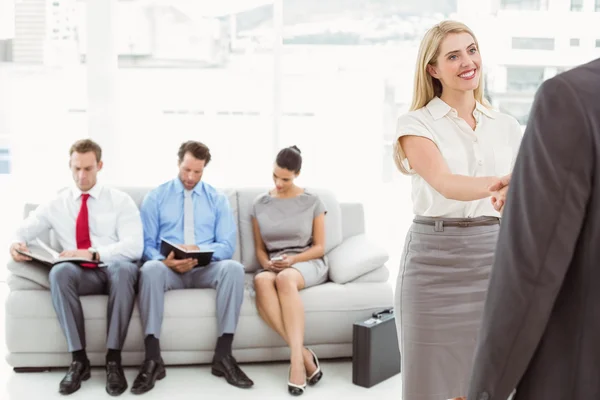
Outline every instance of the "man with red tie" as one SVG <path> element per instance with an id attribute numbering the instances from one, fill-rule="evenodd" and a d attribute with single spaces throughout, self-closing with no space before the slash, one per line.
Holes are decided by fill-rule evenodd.
<path id="1" fill-rule="evenodd" d="M 101 147 L 88 139 L 77 141 L 70 149 L 70 166 L 75 186 L 62 191 L 52 200 L 38 207 L 20 226 L 10 250 L 11 256 L 18 262 L 31 260 L 16 251 L 28 251 L 26 244 L 48 229 L 52 229 L 63 249 L 60 257 L 79 257 L 102 262 L 103 266 L 93 263 L 78 264 L 67 262 L 56 264 L 50 271 L 49 278 L 53 304 L 73 359 L 65 378 L 60 382 L 59 393 L 69 394 L 79 390 L 81 382 L 90 378 L 90 364 L 86 352 L 84 317 L 79 297 L 83 295 L 108 294 L 107 342 L 106 369 L 107 378 L 106 391 L 111 395 L 120 395 L 128 388 L 121 364 L 121 351 L 127 332 L 134 305 L 139 269 L 133 261 L 140 259 L 143 251 L 143 230 L 139 211 L 131 197 L 122 192 L 97 183 L 97 173 L 103 168 Z"/>

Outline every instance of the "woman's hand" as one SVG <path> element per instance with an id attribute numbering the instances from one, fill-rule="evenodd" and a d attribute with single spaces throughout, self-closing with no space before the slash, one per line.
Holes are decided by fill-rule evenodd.
<path id="1" fill-rule="evenodd" d="M 284 269 L 287 268 L 291 267 L 295 262 L 294 257 L 292 256 L 288 256 L 285 254 L 282 255 L 282 260 L 270 260 L 269 263 L 269 270 L 270 270 L 274 272 L 279 272 Z"/>

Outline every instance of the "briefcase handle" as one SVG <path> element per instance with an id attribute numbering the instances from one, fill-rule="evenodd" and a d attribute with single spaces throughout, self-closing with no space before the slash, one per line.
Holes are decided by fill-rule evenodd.
<path id="1" fill-rule="evenodd" d="M 385 309 L 381 311 L 378 312 L 374 312 L 372 315 L 373 318 L 381 319 L 381 317 L 387 314 L 394 314 L 394 309 L 393 307 L 391 308 Z"/>

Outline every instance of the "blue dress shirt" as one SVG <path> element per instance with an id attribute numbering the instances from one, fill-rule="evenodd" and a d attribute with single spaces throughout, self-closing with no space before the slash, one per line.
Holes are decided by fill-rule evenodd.
<path id="1" fill-rule="evenodd" d="M 162 260 L 166 258 L 159 251 L 162 238 L 177 244 L 193 244 L 184 242 L 184 187 L 181 180 L 177 178 L 161 185 L 149 193 L 144 200 L 141 207 L 141 215 L 144 231 L 144 260 Z M 192 243 L 201 249 L 213 251 L 212 261 L 232 259 L 236 244 L 236 225 L 227 196 L 208 184 L 201 181 L 195 187 L 192 192 L 192 197 L 194 212 L 194 235 L 196 243 Z"/>

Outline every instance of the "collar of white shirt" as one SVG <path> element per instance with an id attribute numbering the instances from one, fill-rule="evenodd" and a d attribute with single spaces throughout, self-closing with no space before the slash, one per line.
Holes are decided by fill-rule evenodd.
<path id="1" fill-rule="evenodd" d="M 89 191 L 85 192 L 81 191 L 77 186 L 73 186 L 71 189 L 71 193 L 74 200 L 76 200 L 80 198 L 82 194 L 86 193 L 90 195 L 90 197 L 95 198 L 93 199 L 98 199 L 102 190 L 102 185 L 98 183 L 96 183 Z"/>
<path id="2" fill-rule="evenodd" d="M 441 119 L 452 111 L 457 112 L 453 108 L 438 97 L 434 97 L 426 106 L 426 107 L 431 114 L 435 121 L 436 120 Z M 477 101 L 476 104 L 476 110 L 490 118 L 494 119 L 495 117 L 492 111 Z"/>

